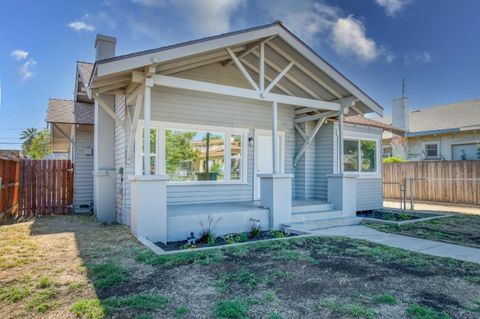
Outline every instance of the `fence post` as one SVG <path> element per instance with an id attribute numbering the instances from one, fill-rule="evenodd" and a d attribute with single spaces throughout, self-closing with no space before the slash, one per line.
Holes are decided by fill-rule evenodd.
<path id="1" fill-rule="evenodd" d="M 413 179 L 414 178 L 410 177 L 410 209 L 413 210 L 414 208 L 414 186 Z"/>
<path id="2" fill-rule="evenodd" d="M 407 193 L 407 178 L 405 177 L 403 177 L 403 182 L 402 180 L 403 188 L 403 210 L 406 210 Z"/>

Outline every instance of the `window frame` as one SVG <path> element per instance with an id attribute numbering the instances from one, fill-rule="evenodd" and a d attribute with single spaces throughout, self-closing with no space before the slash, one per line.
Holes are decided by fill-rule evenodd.
<path id="1" fill-rule="evenodd" d="M 436 141 L 431 141 L 433 142 L 424 142 L 423 145 L 423 149 L 424 159 L 427 160 L 436 160 L 440 158 L 440 153 L 441 155 L 440 148 L 440 142 Z M 436 146 L 437 154 L 436 156 L 428 156 L 427 151 L 427 146 L 429 146 L 430 145 L 434 145 Z"/>
<path id="2" fill-rule="evenodd" d="M 208 125 L 170 122 L 154 121 L 150 121 L 150 126 L 157 129 L 157 149 L 156 174 L 162 175 L 166 175 L 165 154 L 165 146 L 166 130 L 176 130 L 200 132 L 205 133 L 210 132 L 225 134 L 224 167 L 224 180 L 220 181 L 168 181 L 166 185 L 216 185 L 247 184 L 248 168 L 248 137 L 249 129 L 245 128 L 237 128 Z M 231 168 L 231 146 L 230 139 L 231 135 L 241 135 L 242 139 L 241 144 L 241 151 L 240 180 L 230 180 Z M 141 149 L 142 133 L 144 126 L 144 121 L 139 119 L 137 130 L 137 135 L 135 138 L 135 174 L 142 175 L 142 153 Z"/>
<path id="3" fill-rule="evenodd" d="M 358 171 L 345 171 L 344 168 L 342 170 L 345 175 L 350 175 L 362 177 L 379 177 L 381 174 L 381 166 L 382 160 L 381 155 L 382 157 L 380 146 L 381 148 L 381 138 L 376 136 L 376 135 L 364 133 L 354 132 L 348 133 L 350 132 L 344 132 L 344 140 L 356 141 L 358 146 Z M 360 140 L 368 141 L 374 141 L 376 146 L 376 154 L 375 158 L 376 160 L 376 164 L 375 171 L 371 172 L 361 172 L 361 151 Z M 342 163 L 344 163 L 344 159 L 343 157 Z M 340 155 L 344 157 L 344 154 Z"/>

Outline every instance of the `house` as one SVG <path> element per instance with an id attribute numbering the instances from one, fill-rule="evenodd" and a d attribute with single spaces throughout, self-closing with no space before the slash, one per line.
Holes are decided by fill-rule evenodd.
<path id="1" fill-rule="evenodd" d="M 350 219 L 358 211 L 383 207 L 381 164 L 381 133 L 391 126 L 363 118 L 366 113 L 384 114 L 382 107 L 323 59 L 279 22 L 267 25 L 131 54 L 116 55 L 116 38 L 98 34 L 95 41 L 96 57 L 90 79 L 81 76 L 81 96 L 94 101 L 93 185 L 94 209 L 97 218 L 104 223 L 117 222 L 128 225 L 136 237 L 163 242 L 185 239 L 213 219 L 216 234 L 246 231 L 253 221 L 259 221 L 263 229 L 284 227 L 295 223 L 323 219 Z M 67 137 L 73 133 L 64 129 Z"/>
<path id="2" fill-rule="evenodd" d="M 21 154 L 20 150 L 1 149 L 0 150 L 0 159 L 9 160 L 13 160 L 17 161 L 21 158 Z"/>
<path id="3" fill-rule="evenodd" d="M 93 208 L 93 152 L 94 130 L 93 126 L 94 122 L 94 107 L 93 100 L 86 95 L 86 84 L 90 79 L 93 68 L 93 64 L 82 62 L 77 62 L 77 69 L 75 81 L 75 91 L 73 100 L 57 99 L 49 98 L 46 121 L 49 125 L 51 136 L 51 144 L 52 154 L 46 159 L 68 159 L 72 160 L 74 167 L 74 211 L 78 213 L 81 212 L 91 212 Z"/>
<path id="4" fill-rule="evenodd" d="M 383 157 L 398 156 L 410 161 L 433 160 L 475 160 L 480 159 L 480 99 L 474 99 L 448 104 L 413 110 L 409 110 L 407 97 L 393 100 L 392 113 L 394 117 L 386 117 L 376 120 L 408 131 L 405 138 L 387 131 L 382 134 L 382 151 Z"/>

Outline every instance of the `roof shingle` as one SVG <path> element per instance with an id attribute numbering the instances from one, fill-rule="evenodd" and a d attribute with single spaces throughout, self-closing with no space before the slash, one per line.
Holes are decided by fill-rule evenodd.
<path id="1" fill-rule="evenodd" d="M 52 123 L 86 124 L 94 125 L 94 109 L 93 104 L 87 103 L 75 102 L 71 100 L 55 99 L 49 99 L 48 105 L 47 116 L 47 122 Z"/>

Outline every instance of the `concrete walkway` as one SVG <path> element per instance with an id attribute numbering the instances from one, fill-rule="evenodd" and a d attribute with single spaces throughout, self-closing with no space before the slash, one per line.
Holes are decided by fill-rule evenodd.
<path id="1" fill-rule="evenodd" d="M 474 262 L 480 264 L 480 249 L 473 248 L 457 245 L 434 241 L 394 234 L 381 232 L 366 226 L 358 225 L 352 226 L 336 227 L 316 230 L 312 232 L 313 234 L 327 236 L 342 236 L 355 239 L 359 239 L 398 248 L 406 249 L 407 250 L 436 256 L 453 258 L 458 260 Z"/>

